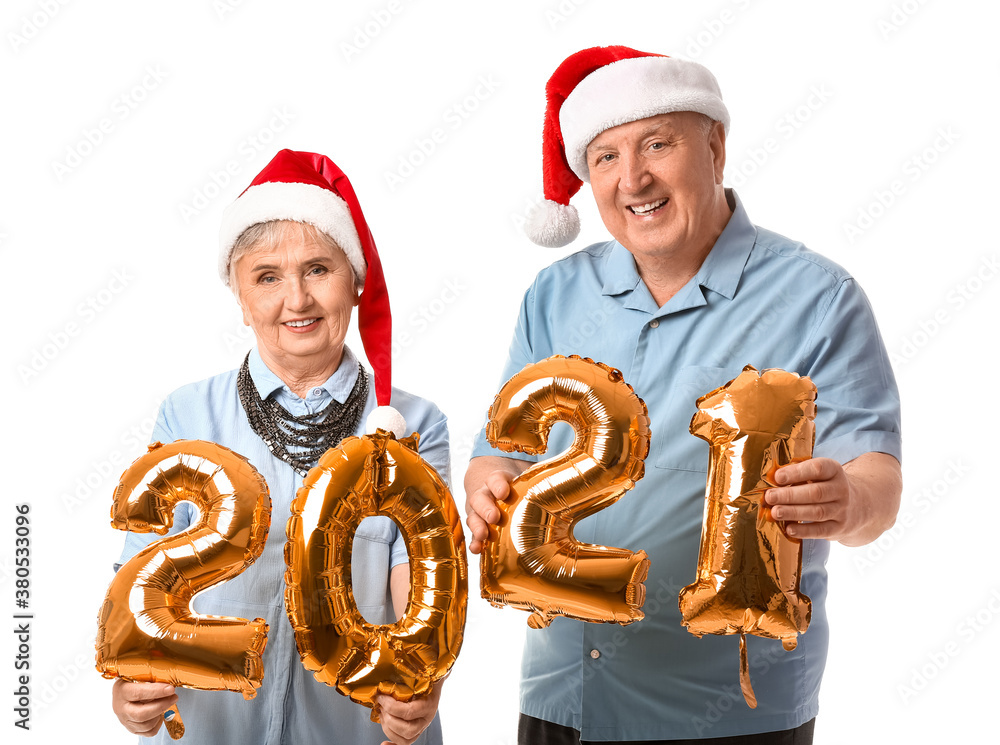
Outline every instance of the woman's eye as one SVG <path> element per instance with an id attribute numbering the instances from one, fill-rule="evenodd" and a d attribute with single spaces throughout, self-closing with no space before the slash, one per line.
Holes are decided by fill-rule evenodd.
<path id="1" fill-rule="evenodd" d="M 321 275 L 326 273 L 327 269 L 323 266 L 315 266 L 310 270 L 310 274 L 317 275 Z"/>
<path id="2" fill-rule="evenodd" d="M 277 282 L 277 278 L 272 275 L 264 275 L 257 281 L 261 284 L 272 284 Z"/>

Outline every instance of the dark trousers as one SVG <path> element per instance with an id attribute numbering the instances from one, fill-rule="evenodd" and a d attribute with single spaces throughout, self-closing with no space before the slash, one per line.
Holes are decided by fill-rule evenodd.
<path id="1" fill-rule="evenodd" d="M 645 741 L 625 741 L 596 743 L 592 745 L 812 745 L 815 718 L 794 729 L 749 735 L 701 739 Z M 582 741 L 578 730 L 521 714 L 518 729 L 518 745 L 591 745 L 591 741 Z"/>

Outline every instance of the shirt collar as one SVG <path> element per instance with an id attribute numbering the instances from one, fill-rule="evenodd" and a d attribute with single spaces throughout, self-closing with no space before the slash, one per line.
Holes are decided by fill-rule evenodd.
<path id="1" fill-rule="evenodd" d="M 341 403 L 345 401 L 356 383 L 359 366 L 359 361 L 346 344 L 343 348 L 342 359 L 336 371 L 320 386 L 335 399 Z M 291 393 L 285 384 L 262 360 L 258 348 L 254 347 L 250 352 L 249 365 L 250 375 L 261 398 L 265 399 L 276 391 L 282 389 Z"/>
<path id="2" fill-rule="evenodd" d="M 731 299 L 735 296 L 744 268 L 756 239 L 756 228 L 750 221 L 745 209 L 734 190 L 726 189 L 727 197 L 731 197 L 733 212 L 726 226 L 695 276 L 688 284 L 687 288 L 704 287 Z M 613 242 L 612 249 L 607 259 L 603 294 L 612 296 L 642 290 L 641 297 L 632 298 L 633 303 L 626 301 L 628 307 L 645 307 L 649 291 L 642 282 L 631 253 L 617 242 Z M 678 296 L 689 294 L 682 291 Z"/>
<path id="3" fill-rule="evenodd" d="M 734 298 L 745 266 L 756 239 L 756 231 L 735 191 L 728 189 L 726 192 L 733 206 L 733 214 L 694 278 L 694 282 L 731 300 Z"/>

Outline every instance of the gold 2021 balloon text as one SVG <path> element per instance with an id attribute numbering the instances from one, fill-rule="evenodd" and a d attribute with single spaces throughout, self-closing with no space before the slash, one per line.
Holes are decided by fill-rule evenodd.
<path id="1" fill-rule="evenodd" d="M 749 675 L 746 646 L 746 633 L 781 640 L 786 650 L 795 649 L 798 634 L 808 629 L 812 602 L 799 591 L 802 557 L 801 542 L 786 535 L 782 524 L 772 521 L 762 498 L 767 489 L 776 486 L 773 475 L 779 467 L 811 458 L 813 449 L 816 388 L 809 378 L 773 368 L 760 373 L 748 365 L 737 378 L 699 398 L 689 431 L 711 444 L 705 510 L 696 581 L 680 591 L 679 604 L 683 623 L 695 636 L 740 634 L 740 683 L 748 706 L 757 706 Z"/>
<path id="2" fill-rule="evenodd" d="M 262 656 L 267 640 L 267 623 L 262 619 L 199 616 L 189 609 L 193 595 L 243 572 L 262 552 L 269 528 L 271 505 L 266 482 L 246 459 L 221 445 L 199 440 L 180 440 L 167 445 L 155 444 L 125 471 L 115 492 L 111 526 L 132 532 L 165 534 L 173 523 L 173 511 L 178 502 L 188 500 L 198 508 L 199 520 L 183 532 L 158 540 L 141 550 L 120 568 L 110 585 L 100 613 L 96 650 L 97 669 L 105 676 L 143 682 L 163 682 L 197 689 L 238 691 L 247 699 L 253 698 L 263 679 Z M 173 718 L 166 718 L 167 730 L 176 740 L 184 730 L 175 708 Z"/>
<path id="3" fill-rule="evenodd" d="M 482 596 L 496 606 L 507 605 L 532 611 L 527 623 L 533 628 L 546 627 L 554 617 L 564 616 L 585 621 L 628 624 L 643 618 L 642 610 L 649 562 L 644 551 L 580 543 L 573 536 L 573 526 L 580 520 L 612 505 L 643 476 L 650 435 L 646 405 L 623 380 L 620 371 L 585 358 L 554 356 L 524 368 L 502 387 L 489 412 L 487 435 L 491 445 L 502 450 L 536 454 L 545 452 L 550 428 L 558 420 L 568 422 L 576 432 L 575 442 L 565 454 L 530 467 L 511 482 L 511 497 L 498 503 L 502 516 L 485 543 L 481 561 Z"/>
<path id="4" fill-rule="evenodd" d="M 286 533 L 286 607 L 303 664 L 318 679 L 372 710 L 372 721 L 380 721 L 376 698 L 382 692 L 403 701 L 428 694 L 433 684 L 447 674 L 459 653 L 464 633 L 468 593 L 468 575 L 464 539 L 458 512 L 451 494 L 434 469 L 417 455 L 418 435 L 400 439 L 379 430 L 373 435 L 345 438 L 338 448 L 327 451 L 308 475 L 294 502 Z M 363 518 L 380 514 L 395 520 L 406 542 L 410 565 L 411 585 L 405 613 L 395 624 L 375 625 L 366 621 L 359 611 L 352 592 L 351 555 L 354 535 Z"/>

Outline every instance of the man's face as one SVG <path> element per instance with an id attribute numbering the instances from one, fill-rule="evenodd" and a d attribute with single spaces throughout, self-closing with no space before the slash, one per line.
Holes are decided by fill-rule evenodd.
<path id="1" fill-rule="evenodd" d="M 678 256 L 711 248 L 720 231 L 717 219 L 725 154 L 724 128 L 716 121 L 707 133 L 704 116 L 691 112 L 676 112 L 651 117 L 613 127 L 601 133 L 588 145 L 586 153 L 592 189 L 603 221 L 615 239 L 636 256 L 642 258 Z"/>

